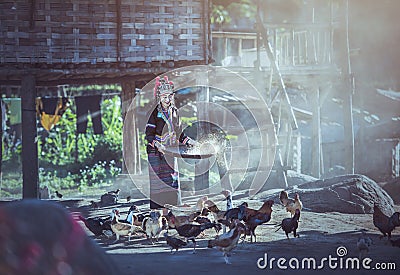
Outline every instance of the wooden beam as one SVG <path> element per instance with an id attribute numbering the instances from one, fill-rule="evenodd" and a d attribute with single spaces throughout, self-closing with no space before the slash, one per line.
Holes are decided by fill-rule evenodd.
<path id="1" fill-rule="evenodd" d="M 320 178 L 321 174 L 321 128 L 320 105 L 320 92 L 319 88 L 317 88 L 313 97 L 313 105 L 312 128 L 312 168 L 311 172 L 313 177 Z"/>
<path id="2" fill-rule="evenodd" d="M 121 102 L 122 116 L 124 124 L 124 144 L 123 142 L 124 157 L 122 165 L 122 174 L 130 173 L 137 174 L 141 171 L 139 146 L 137 117 L 131 105 L 134 101 L 136 94 L 136 84 L 134 81 L 128 82 L 126 81 L 121 83 L 122 90 L 121 95 Z"/>
<path id="3" fill-rule="evenodd" d="M 22 161 L 23 183 L 23 198 L 38 198 L 38 156 L 37 139 L 36 116 L 35 102 L 36 96 L 36 78 L 32 75 L 27 75 L 21 79 L 21 100 L 22 122 Z"/>

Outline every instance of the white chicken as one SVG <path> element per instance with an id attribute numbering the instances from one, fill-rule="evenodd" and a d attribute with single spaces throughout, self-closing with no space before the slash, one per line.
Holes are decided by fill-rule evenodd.
<path id="1" fill-rule="evenodd" d="M 116 208 L 112 210 L 111 217 L 112 217 L 111 226 L 112 231 L 116 234 L 116 240 L 113 242 L 115 243 L 119 241 L 120 236 L 128 236 L 128 240 L 129 242 L 132 234 L 139 233 L 143 232 L 142 228 L 138 226 L 132 225 L 134 224 L 123 223 L 118 221 L 118 218 L 120 215 L 119 209 Z"/>
<path id="2" fill-rule="evenodd" d="M 167 229 L 167 225 L 168 223 L 166 218 L 162 216 L 161 212 L 156 210 L 152 210 L 154 211 L 151 211 L 148 217 L 144 218 L 143 222 L 142 223 L 142 227 L 145 232 L 148 239 L 150 239 L 151 243 L 154 244 L 154 239 L 155 237 L 157 242 L 158 240 L 162 230 Z"/>

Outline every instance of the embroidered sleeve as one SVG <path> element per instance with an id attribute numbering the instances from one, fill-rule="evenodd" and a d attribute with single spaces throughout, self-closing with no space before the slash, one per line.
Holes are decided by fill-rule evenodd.
<path id="1" fill-rule="evenodd" d="M 149 144 L 150 144 L 153 148 L 156 141 L 155 139 L 156 131 L 156 119 L 154 113 L 155 112 L 152 112 L 146 125 L 145 132 L 145 138 Z"/>

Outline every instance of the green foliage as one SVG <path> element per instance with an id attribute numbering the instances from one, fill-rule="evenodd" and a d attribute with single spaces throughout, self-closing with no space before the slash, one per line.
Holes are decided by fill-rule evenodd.
<path id="1" fill-rule="evenodd" d="M 240 0 L 242 1 L 234 2 L 228 5 L 226 9 L 231 17 L 242 18 L 254 18 L 256 13 L 257 8 L 255 3 L 254 2 L 256 1 L 248 0 Z"/>
<path id="2" fill-rule="evenodd" d="M 231 21 L 231 17 L 229 16 L 229 12 L 221 5 L 213 5 L 212 8 L 211 17 L 210 15 L 211 24 L 221 25 L 225 23 L 229 23 Z"/>
<path id="3" fill-rule="evenodd" d="M 103 100 L 101 108 L 104 134 L 100 135 L 94 135 L 90 115 L 88 123 L 87 133 L 76 136 L 76 108 L 74 102 L 70 102 L 70 107 L 65 111 L 60 120 L 51 130 L 47 131 L 38 124 L 39 181 L 41 186 L 47 185 L 50 190 L 73 189 L 80 191 L 84 191 L 91 187 L 98 187 L 108 185 L 121 173 L 122 161 L 122 147 L 123 121 L 121 115 L 121 104 L 119 95 L 111 98 Z M 7 136 L 3 140 L 3 180 L 0 196 L 8 196 L 21 192 L 22 185 L 21 166 L 21 143 L 16 145 L 13 136 Z M 76 152 L 76 141 L 78 146 Z"/>

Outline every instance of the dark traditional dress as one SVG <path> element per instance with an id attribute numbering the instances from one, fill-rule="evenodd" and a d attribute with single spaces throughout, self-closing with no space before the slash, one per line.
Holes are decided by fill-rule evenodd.
<path id="1" fill-rule="evenodd" d="M 162 208 L 164 204 L 176 205 L 180 203 L 179 182 L 176 159 L 174 157 L 160 153 L 155 146 L 156 142 L 158 142 L 166 146 L 177 145 L 178 143 L 186 144 L 190 138 L 185 135 L 181 130 L 180 120 L 176 108 L 173 107 L 166 111 L 160 108 L 156 108 L 151 114 L 147 123 L 145 132 L 146 136 L 147 144 L 146 148 L 148 156 L 150 187 L 150 208 L 153 209 Z"/>

